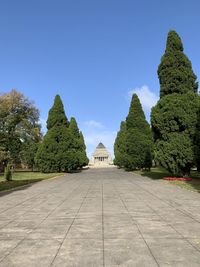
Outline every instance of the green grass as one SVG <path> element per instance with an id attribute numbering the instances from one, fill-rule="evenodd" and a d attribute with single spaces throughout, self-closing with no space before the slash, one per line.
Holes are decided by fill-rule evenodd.
<path id="1" fill-rule="evenodd" d="M 28 172 L 22 171 L 24 172 L 14 172 L 12 177 L 12 181 L 5 181 L 4 176 L 3 174 L 0 174 L 0 191 L 2 191 L 18 187 L 23 185 L 27 185 L 32 183 L 37 182 L 57 176 L 62 175 L 64 174 L 62 173 L 48 173 L 32 172 Z"/>
<path id="2" fill-rule="evenodd" d="M 196 171 L 193 170 L 190 177 L 193 178 L 191 181 L 166 181 L 169 182 L 171 184 L 176 185 L 189 190 L 194 191 L 200 192 L 200 173 Z M 160 168 L 152 168 L 150 172 L 146 171 L 142 171 L 140 170 L 134 171 L 135 174 L 139 174 L 142 176 L 146 176 L 154 180 L 159 179 L 161 179 L 166 176 L 174 176 L 165 170 L 166 169 Z"/>

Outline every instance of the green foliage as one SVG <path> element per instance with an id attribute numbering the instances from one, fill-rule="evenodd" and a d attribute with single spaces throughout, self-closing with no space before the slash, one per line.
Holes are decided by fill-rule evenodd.
<path id="1" fill-rule="evenodd" d="M 194 147 L 195 157 L 195 163 L 198 171 L 200 172 L 200 107 L 197 113 L 197 123 L 195 135 Z"/>
<path id="2" fill-rule="evenodd" d="M 125 153 L 126 145 L 125 147 L 126 137 L 126 123 L 123 121 L 122 120 L 120 127 L 120 129 L 115 140 L 114 147 L 114 156 L 115 154 L 114 164 L 121 168 L 122 167 L 124 167 L 125 161 Z"/>
<path id="3" fill-rule="evenodd" d="M 155 140 L 159 139 L 168 140 L 169 133 L 176 132 L 188 134 L 190 138 L 194 138 L 196 130 L 197 117 L 197 113 L 199 106 L 199 96 L 191 92 L 186 93 L 188 94 L 178 94 L 176 93 L 168 95 L 160 99 L 157 104 L 152 110 L 151 118 L 152 128 Z"/>
<path id="4" fill-rule="evenodd" d="M 151 151 L 152 143 L 150 129 L 148 136 L 147 134 L 142 132 L 142 129 L 130 129 L 127 131 L 126 138 L 126 152 L 125 163 L 124 167 L 128 170 L 134 170 L 138 168 L 140 169 L 145 167 L 145 159 L 147 151 Z"/>
<path id="5" fill-rule="evenodd" d="M 80 167 L 83 167 L 88 165 L 89 161 L 89 160 L 86 153 L 86 147 L 84 139 L 82 132 L 81 131 L 79 135 L 81 136 L 79 137 L 80 143 L 80 152 L 78 153 L 82 154 L 80 156 Z"/>
<path id="6" fill-rule="evenodd" d="M 48 122 L 47 120 L 48 130 L 43 140 L 38 149 L 35 160 L 39 168 L 43 172 L 65 172 L 72 171 L 87 165 L 88 161 L 85 150 L 85 146 L 84 142 L 83 137 L 78 128 L 75 118 L 72 118 L 69 124 L 65 115 L 63 105 L 61 100 L 58 94 L 55 99 L 54 104 L 49 113 Z"/>
<path id="7" fill-rule="evenodd" d="M 75 118 L 73 116 L 70 121 L 69 128 L 72 134 L 78 139 L 80 138 L 80 134 L 78 126 Z"/>
<path id="8" fill-rule="evenodd" d="M 28 140 L 30 141 L 25 142 L 22 144 L 22 148 L 21 155 L 23 163 L 27 165 L 29 167 L 27 168 L 32 168 L 33 170 L 35 163 L 35 157 L 39 146 L 39 142 L 36 142 L 32 140 Z"/>
<path id="9" fill-rule="evenodd" d="M 127 126 L 126 135 L 126 147 L 125 158 L 126 158 L 124 167 L 129 170 L 133 170 L 137 168 L 143 168 L 145 164 L 145 158 L 147 150 L 151 151 L 152 143 L 152 137 L 150 127 L 147 121 L 146 121 L 144 113 L 139 99 L 137 95 L 133 94 L 131 103 L 128 116 L 127 115 L 126 122 L 126 128 Z"/>
<path id="10" fill-rule="evenodd" d="M 138 97 L 136 94 L 133 94 L 130 106 L 128 115 L 126 119 L 126 125 L 127 131 L 130 129 L 139 129 L 144 132 L 149 133 L 149 125 L 146 120 L 142 107 L 142 106 Z"/>
<path id="11" fill-rule="evenodd" d="M 41 171 L 46 173 L 49 172 L 56 172 L 67 171 L 71 163 L 68 160 L 69 148 L 73 145 L 72 140 L 73 142 L 73 138 L 69 130 L 69 129 L 64 126 L 57 126 L 59 127 L 54 127 L 49 130 L 48 131 L 44 137 L 43 141 L 40 145 L 37 152 L 35 160 L 37 165 Z"/>
<path id="12" fill-rule="evenodd" d="M 172 30 L 173 31 L 169 31 L 167 40 L 166 49 L 164 54 L 161 59 L 161 62 L 158 68 L 158 73 L 160 84 L 160 97 L 170 94 L 175 93 L 186 93 L 190 91 L 197 92 L 198 84 L 195 79 L 197 78 L 192 69 L 191 63 L 183 51 L 183 47 L 182 42 L 180 38 L 176 32 Z"/>
<path id="13" fill-rule="evenodd" d="M 55 100 L 54 98 L 54 103 L 52 107 L 49 111 L 47 123 L 47 128 L 48 130 L 54 127 L 60 126 L 64 126 L 68 127 L 69 125 L 68 119 L 67 118 L 65 114 L 64 107 L 61 99 L 59 95 L 56 95 Z"/>
<path id="14" fill-rule="evenodd" d="M 89 161 L 86 154 L 86 148 L 83 135 L 82 132 L 80 132 L 75 118 L 73 116 L 70 121 L 69 129 L 72 135 L 75 140 L 74 141 L 74 146 L 76 150 L 75 156 L 77 157 L 78 165 L 80 168 L 87 165 L 89 162 Z"/>
<path id="15" fill-rule="evenodd" d="M 152 166 L 152 154 L 150 149 L 146 150 L 146 151 L 144 163 L 144 168 L 150 171 Z"/>
<path id="16" fill-rule="evenodd" d="M 192 141 L 188 134 L 183 132 L 182 134 L 175 132 L 173 133 L 169 133 L 168 138 L 166 141 L 162 140 L 157 140 L 155 144 L 155 148 L 158 152 L 157 156 L 161 165 L 163 167 L 174 175 L 180 176 L 189 175 L 190 171 L 191 166 L 192 167 L 194 160 L 193 142 Z"/>
<path id="17" fill-rule="evenodd" d="M 137 168 L 143 168 L 145 165 L 145 158 L 147 151 L 151 152 L 152 144 L 152 137 L 149 124 L 147 122 L 140 102 L 138 96 L 134 93 L 131 103 L 128 116 L 127 115 L 126 122 L 121 123 L 120 131 L 118 133 L 116 138 L 114 147 L 115 157 L 114 163 L 120 167 L 124 167 L 127 170 L 133 170 Z"/>
<path id="18" fill-rule="evenodd" d="M 7 156 L 15 164 L 16 162 L 20 162 L 20 154 L 22 149 L 22 145 L 26 140 L 30 139 L 39 141 L 41 138 L 41 134 L 39 120 L 39 111 L 32 102 L 21 93 L 14 89 L 9 92 L 1 95 L 0 96 L 0 138 L 1 148 L 2 146 L 6 156 L 1 163 L 5 165 L 7 161 Z"/>
<path id="19" fill-rule="evenodd" d="M 12 179 L 12 172 L 10 163 L 9 162 L 5 168 L 4 173 L 4 177 L 6 181 L 11 181 Z"/>
<path id="20" fill-rule="evenodd" d="M 158 69 L 158 73 L 160 82 L 160 99 L 157 104 L 152 110 L 151 119 L 152 128 L 155 144 L 154 148 L 155 150 L 156 159 L 162 166 L 175 175 L 187 175 L 190 173 L 190 169 L 194 164 L 195 159 L 194 150 L 195 152 L 194 141 L 196 132 L 197 116 L 197 112 L 199 108 L 199 96 L 196 94 L 198 85 L 196 81 L 196 77 L 192 70 L 191 63 L 183 52 L 183 46 L 180 38 L 175 31 L 170 31 L 168 35 L 166 50 Z"/>

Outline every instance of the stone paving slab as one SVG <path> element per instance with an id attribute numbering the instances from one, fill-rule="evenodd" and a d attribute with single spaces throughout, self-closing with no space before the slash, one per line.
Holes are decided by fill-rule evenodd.
<path id="1" fill-rule="evenodd" d="M 127 267 L 148 267 L 161 266 L 193 267 L 200 266 L 200 194 L 188 191 L 172 185 L 164 181 L 158 181 L 124 172 L 115 168 L 106 169 L 92 169 L 81 173 L 71 174 L 53 179 L 40 182 L 23 189 L 0 194 L 0 267 L 52 267 L 112 267 L 116 266 Z"/>

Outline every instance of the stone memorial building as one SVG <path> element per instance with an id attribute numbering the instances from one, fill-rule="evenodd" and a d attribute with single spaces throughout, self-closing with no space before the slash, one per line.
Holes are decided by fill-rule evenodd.
<path id="1" fill-rule="evenodd" d="M 99 167 L 104 167 L 112 165 L 113 163 L 111 155 L 106 148 L 102 143 L 99 143 L 91 157 L 89 164 L 90 166 Z"/>

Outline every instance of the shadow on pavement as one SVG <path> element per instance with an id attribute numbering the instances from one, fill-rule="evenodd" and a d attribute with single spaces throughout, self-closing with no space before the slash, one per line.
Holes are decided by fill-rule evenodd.
<path id="1" fill-rule="evenodd" d="M 24 190 L 33 185 L 34 183 L 42 181 L 44 179 L 32 179 L 30 180 L 15 180 L 8 182 L 1 182 L 0 185 L 0 197 L 6 195 L 10 194 L 16 191 L 19 191 Z M 13 187 L 12 185 L 13 183 Z"/>

